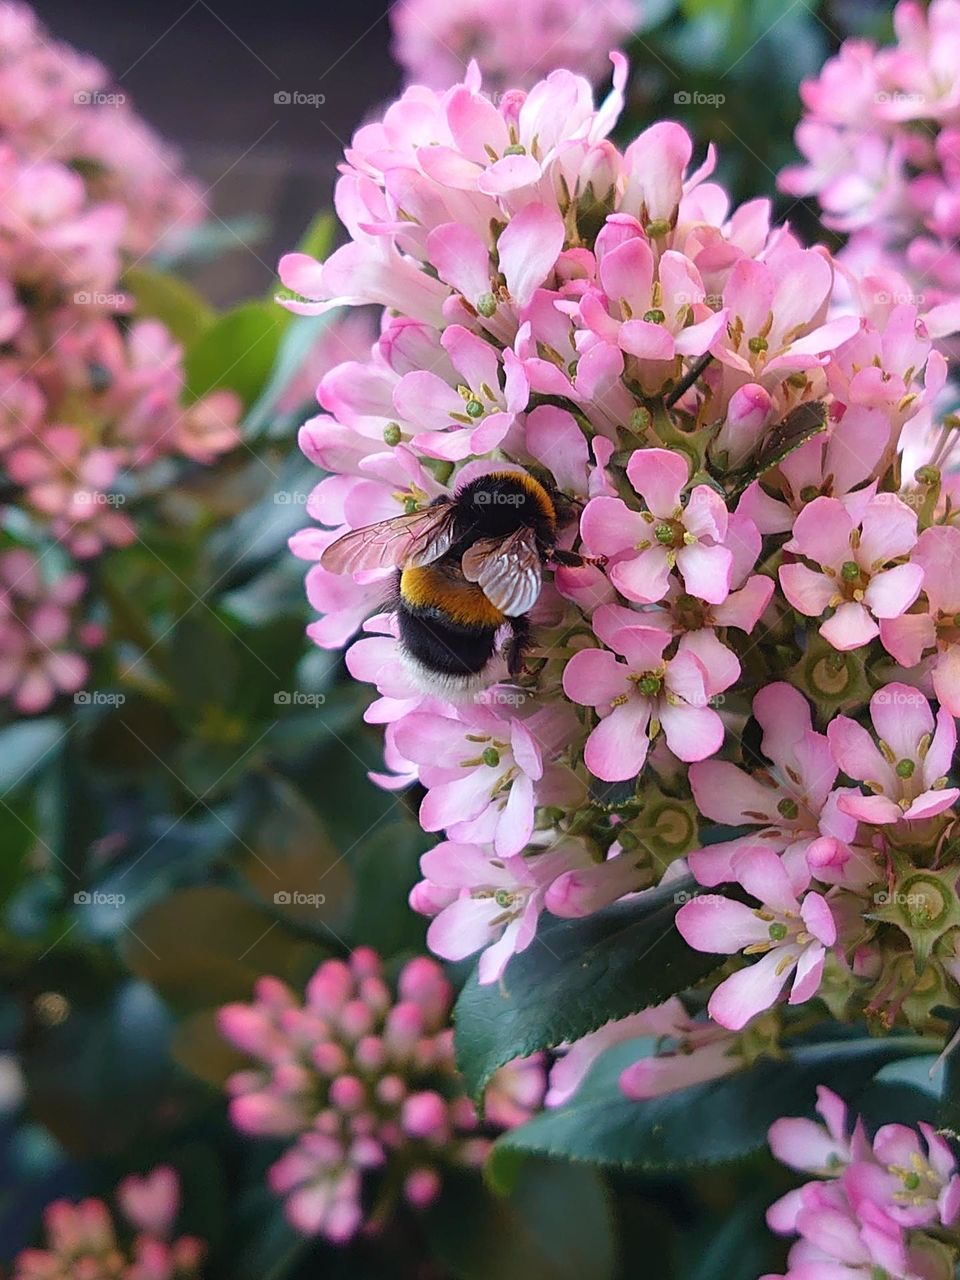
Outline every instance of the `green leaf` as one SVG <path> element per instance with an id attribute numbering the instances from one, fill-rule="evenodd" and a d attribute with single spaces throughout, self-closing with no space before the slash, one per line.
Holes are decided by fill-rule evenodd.
<path id="1" fill-rule="evenodd" d="M 247 408 L 254 402 L 269 377 L 285 329 L 289 321 L 289 314 L 274 303 L 244 303 L 224 314 L 187 349 L 185 364 L 187 389 L 191 397 L 200 398 L 212 390 L 224 387 L 236 390 Z"/>
<path id="2" fill-rule="evenodd" d="M 333 312 L 315 316 L 298 316 L 288 313 L 290 320 L 282 338 L 273 368 L 262 392 L 252 405 L 245 421 L 244 427 L 247 438 L 251 439 L 271 427 L 276 416 L 278 402 L 321 334 L 334 320 Z M 268 434 L 283 434 L 277 431 Z"/>
<path id="3" fill-rule="evenodd" d="M 17 722 L 0 730 L 0 795 L 6 797 L 28 782 L 41 768 L 52 764 L 56 759 L 59 746 L 65 737 L 65 727 L 62 721 L 50 716 Z"/>
<path id="4" fill-rule="evenodd" d="M 146 910 L 124 936 L 119 949 L 128 968 L 155 987 L 171 1004 L 187 1011 L 231 1000 L 249 998 L 256 978 L 266 973 L 296 982 L 309 971 L 310 965 L 323 957 L 317 947 L 291 938 L 277 919 L 224 886 L 201 886 L 179 890 Z"/>
<path id="5" fill-rule="evenodd" d="M 487 1172 L 497 1186 L 514 1175 L 518 1153 L 581 1161 L 599 1166 L 654 1173 L 672 1173 L 740 1160 L 765 1148 L 769 1126 L 780 1116 L 813 1115 L 816 1086 L 827 1084 L 850 1102 L 884 1065 L 912 1054 L 929 1053 L 931 1042 L 915 1035 L 879 1039 L 867 1037 L 797 1046 L 786 1060 L 764 1059 L 748 1070 L 642 1102 L 631 1101 L 619 1089 L 619 1077 L 624 1068 L 655 1048 L 651 1038 L 620 1044 L 605 1052 L 569 1105 L 542 1113 L 497 1141 Z"/>
<path id="6" fill-rule="evenodd" d="M 941 1098 L 937 1119 L 939 1125 L 956 1133 L 960 1142 L 960 1045 L 951 1041 L 950 1050 L 939 1069 L 940 1076 Z M 960 1024 L 954 1024 L 951 1019 L 951 1032 L 956 1036 L 960 1031 Z"/>
<path id="7" fill-rule="evenodd" d="M 610 1209 L 604 1187 L 591 1170 L 558 1164 L 538 1163 L 525 1168 L 508 1199 L 496 1198 L 467 1176 L 449 1178 L 439 1204 L 428 1214 L 427 1229 L 432 1246 L 444 1268 L 459 1280 L 567 1280 L 609 1280 L 615 1273 L 615 1240 Z"/>
<path id="8" fill-rule="evenodd" d="M 772 1251 L 775 1246 L 765 1220 L 765 1212 L 771 1200 L 769 1190 L 762 1189 L 735 1203 L 732 1211 L 719 1218 L 711 1218 L 693 1234 L 685 1233 L 683 1240 L 686 1265 L 681 1268 L 682 1280 L 752 1280 L 773 1266 Z"/>
<path id="9" fill-rule="evenodd" d="M 734 478 L 727 490 L 728 498 L 738 497 L 752 482 L 761 478 L 811 439 L 825 431 L 827 423 L 826 404 L 821 401 L 808 401 L 797 406 L 769 431 L 755 459 L 751 461 L 745 473 Z"/>
<path id="10" fill-rule="evenodd" d="M 251 777 L 249 785 L 257 788 L 256 800 L 258 815 L 244 840 L 239 859 L 241 873 L 260 898 L 279 914 L 312 931 L 326 932 L 330 942 L 337 938 L 352 882 L 348 863 L 332 841 L 318 813 L 291 784 L 277 774 Z"/>
<path id="11" fill-rule="evenodd" d="M 184 1017 L 175 1028 L 171 1041 L 171 1052 L 175 1061 L 189 1073 L 221 1090 L 229 1075 L 249 1065 L 248 1057 L 235 1049 L 220 1035 L 216 1022 L 217 1009 L 202 1009 Z"/>
<path id="12" fill-rule="evenodd" d="M 357 887 L 354 916 L 350 936 L 389 957 L 408 950 L 424 950 L 426 921 L 408 907 L 409 892 L 419 879 L 419 858 L 431 842 L 411 817 L 378 827 L 362 839 L 355 853 L 354 868 Z"/>
<path id="13" fill-rule="evenodd" d="M 139 318 L 153 318 L 162 322 L 179 342 L 187 346 L 195 342 L 215 321 L 215 312 L 192 286 L 179 277 L 144 266 L 137 266 L 128 268 L 123 277 L 123 285 L 134 295 L 135 315 Z"/>
<path id="14" fill-rule="evenodd" d="M 28 1085 L 32 1113 L 73 1155 L 90 1158 L 121 1151 L 149 1128 L 168 1101 L 169 1060 L 166 1051 L 170 1015 L 154 992 L 141 983 L 128 981 L 115 987 L 106 998 L 90 1002 L 67 992 L 69 1015 L 51 1025 L 36 1024 L 21 1059 Z"/>
<path id="15" fill-rule="evenodd" d="M 478 1099 L 493 1072 L 513 1058 L 578 1039 L 607 1022 L 654 1005 L 701 980 L 722 962 L 718 957 L 691 949 L 675 929 L 674 916 L 693 882 L 689 879 L 669 884 L 580 920 L 546 918 L 530 948 L 513 958 L 501 982 L 481 987 L 475 971 L 462 991 L 455 1010 L 457 1059 L 469 1092 Z"/>
<path id="16" fill-rule="evenodd" d="M 199 605 L 179 621 L 170 639 L 170 662 L 172 682 L 184 712 L 190 720 L 203 720 L 204 708 L 226 708 L 231 704 L 237 681 L 242 653 L 231 626 L 207 608 Z"/>

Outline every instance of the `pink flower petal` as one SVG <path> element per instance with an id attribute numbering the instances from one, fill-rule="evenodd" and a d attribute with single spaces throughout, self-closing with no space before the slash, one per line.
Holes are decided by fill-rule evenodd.
<path id="1" fill-rule="evenodd" d="M 562 218 L 556 210 L 540 204 L 529 204 L 513 217 L 499 238 L 498 245 L 500 264 L 510 295 L 517 306 L 524 307 L 551 273 L 564 244 L 564 227 Z"/>
<path id="2" fill-rule="evenodd" d="M 684 456 L 664 449 L 640 449 L 633 452 L 627 464 L 627 475 L 636 492 L 643 498 L 649 510 L 658 518 L 672 518 L 679 507 L 681 493 L 689 478 L 689 466 Z"/>
<path id="3" fill-rule="evenodd" d="M 755 963 L 733 974 L 718 986 L 709 1000 L 708 1011 L 716 1022 L 732 1031 L 739 1031 L 757 1014 L 772 1006 L 778 998 L 794 967 L 792 963 L 785 963 L 791 955 L 791 949 L 776 947 Z"/>

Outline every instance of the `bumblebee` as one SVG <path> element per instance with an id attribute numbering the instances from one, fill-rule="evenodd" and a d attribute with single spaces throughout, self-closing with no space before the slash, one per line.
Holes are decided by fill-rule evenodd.
<path id="1" fill-rule="evenodd" d="M 328 570 L 341 573 L 390 567 L 398 569 L 392 608 L 397 616 L 400 644 L 407 664 L 420 688 L 447 698 L 467 697 L 488 682 L 489 669 L 497 654 L 497 636 L 506 625 L 511 629 L 504 653 L 510 675 L 519 673 L 529 638 L 528 614 L 540 596 L 543 568 L 555 557 L 566 563 L 582 563 L 579 556 L 557 551 L 558 497 L 527 472 L 504 470 L 483 475 L 461 486 L 452 497 L 440 497 L 426 508 L 346 533 L 326 549 L 319 563 Z"/>

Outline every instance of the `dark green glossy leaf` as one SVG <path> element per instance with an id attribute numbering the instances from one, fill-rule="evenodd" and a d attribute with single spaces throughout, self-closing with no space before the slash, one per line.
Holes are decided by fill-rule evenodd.
<path id="1" fill-rule="evenodd" d="M 134 266 L 125 271 L 122 284 L 134 295 L 134 313 L 138 318 L 146 317 L 160 320 L 170 331 L 178 342 L 188 345 L 197 341 L 203 333 L 215 321 L 215 313 L 195 289 L 179 277 L 144 266 Z"/>
<path id="2" fill-rule="evenodd" d="M 751 1069 L 644 1102 L 631 1101 L 618 1088 L 621 1070 L 655 1047 L 649 1039 L 621 1044 L 605 1052 L 569 1105 L 543 1113 L 498 1141 L 491 1158 L 490 1177 L 500 1180 L 499 1161 L 505 1178 L 512 1177 L 518 1152 L 652 1173 L 678 1172 L 739 1160 L 765 1148 L 770 1124 L 781 1115 L 813 1115 L 816 1085 L 827 1084 L 855 1106 L 856 1095 L 884 1065 L 913 1054 L 929 1053 L 930 1042 L 914 1035 L 879 1039 L 866 1037 L 799 1046 L 784 1060 L 762 1059 Z"/>
<path id="3" fill-rule="evenodd" d="M 718 957 L 692 950 L 676 930 L 673 919 L 693 881 L 678 881 L 576 921 L 546 917 L 529 949 L 512 959 L 501 982 L 481 987 L 475 971 L 460 996 L 455 1011 L 457 1059 L 470 1093 L 477 1099 L 494 1071 L 512 1058 L 578 1039 L 607 1022 L 656 1004 L 701 980 L 721 962 Z"/>
<path id="4" fill-rule="evenodd" d="M 178 891 L 148 909 L 122 938 L 121 954 L 129 969 L 150 983 L 173 1005 L 189 1011 L 229 1000 L 249 998 L 256 978 L 266 973 L 297 981 L 323 956 L 315 946 L 289 936 L 275 915 L 249 902 L 227 887 L 202 886 Z"/>
<path id="5" fill-rule="evenodd" d="M 269 375 L 278 351 L 281 337 L 289 321 L 289 314 L 276 304 L 252 302 L 243 304 L 224 314 L 201 334 L 187 350 L 185 361 L 187 387 L 191 397 L 198 398 L 217 388 L 230 388 L 238 393 L 247 407 L 254 401 Z"/>
<path id="6" fill-rule="evenodd" d="M 439 1260 L 457 1280 L 585 1280 L 610 1280 L 614 1274 L 615 1254 L 612 1217 L 603 1185 L 591 1170 L 573 1166 L 537 1162 L 524 1168 L 510 1196 L 501 1200 L 480 1187 L 477 1180 L 462 1176 L 450 1178 L 440 1201 L 427 1220 L 430 1240 Z"/>

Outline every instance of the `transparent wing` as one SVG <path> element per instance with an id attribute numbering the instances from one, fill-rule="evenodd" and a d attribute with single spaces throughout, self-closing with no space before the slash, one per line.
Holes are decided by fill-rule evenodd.
<path id="1" fill-rule="evenodd" d="M 541 562 L 533 530 L 523 528 L 505 538 L 478 539 L 462 557 L 461 567 L 465 578 L 478 584 L 488 600 L 508 616 L 519 616 L 527 612 L 537 602 L 541 589 Z"/>
<path id="2" fill-rule="evenodd" d="M 428 564 L 440 558 L 452 545 L 454 538 L 451 503 L 446 502 L 415 512 L 402 515 L 346 533 L 325 549 L 320 560 L 322 567 L 332 572 L 342 573 L 381 568 Z"/>

